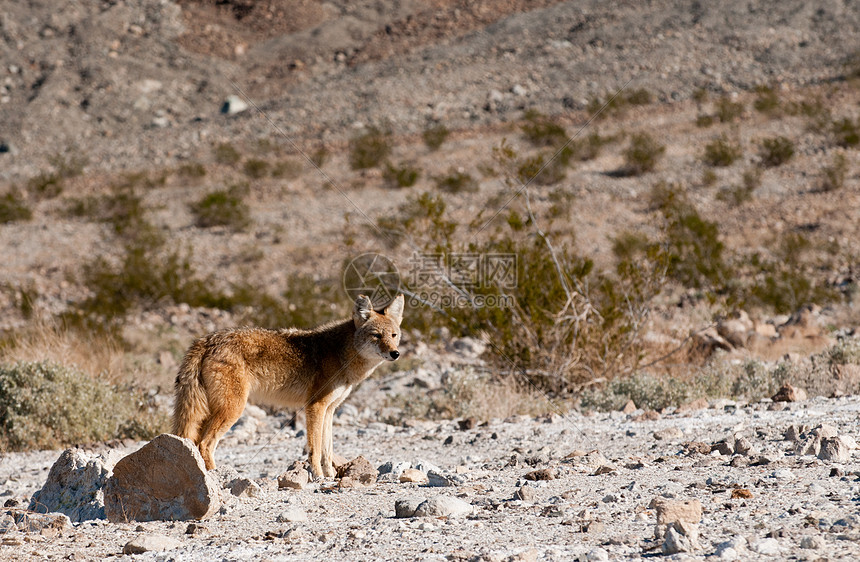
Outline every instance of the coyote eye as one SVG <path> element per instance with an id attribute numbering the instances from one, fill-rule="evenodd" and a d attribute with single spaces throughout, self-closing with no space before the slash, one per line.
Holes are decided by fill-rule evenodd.
<path id="1" fill-rule="evenodd" d="M 382 335 L 383 334 L 377 333 L 372 334 L 372 336 L 376 339 L 381 339 Z"/>
<path id="2" fill-rule="evenodd" d="M 397 334 L 396 333 L 392 333 L 392 337 L 396 338 L 397 336 Z"/>

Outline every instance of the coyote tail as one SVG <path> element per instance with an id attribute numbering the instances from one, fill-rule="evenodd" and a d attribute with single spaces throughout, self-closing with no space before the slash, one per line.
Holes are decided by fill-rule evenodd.
<path id="1" fill-rule="evenodd" d="M 209 412 L 207 397 L 201 378 L 201 364 L 207 348 L 206 338 L 200 338 L 193 343 L 184 358 L 175 382 L 175 399 L 173 417 L 173 433 L 181 437 L 186 437 L 198 444 L 201 427 Z"/>

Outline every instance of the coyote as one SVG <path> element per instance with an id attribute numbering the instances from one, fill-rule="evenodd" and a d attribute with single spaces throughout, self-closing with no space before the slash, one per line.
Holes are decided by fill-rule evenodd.
<path id="1" fill-rule="evenodd" d="M 366 378 L 383 362 L 397 360 L 404 301 L 402 293 L 378 313 L 374 310 L 370 299 L 362 294 L 356 300 L 351 318 L 326 324 L 311 330 L 245 328 L 215 332 L 197 339 L 187 351 L 176 379 L 173 433 L 189 438 L 198 446 L 208 471 L 215 468 L 213 454 L 219 440 L 242 414 L 249 396 L 286 407 L 306 407 L 307 441 L 311 469 L 315 476 L 334 477 L 332 441 L 332 415 L 355 386 Z"/>

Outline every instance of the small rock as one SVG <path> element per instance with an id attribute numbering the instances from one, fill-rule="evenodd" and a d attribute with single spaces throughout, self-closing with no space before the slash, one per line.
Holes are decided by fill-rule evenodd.
<path id="1" fill-rule="evenodd" d="M 104 490 L 106 518 L 112 522 L 163 520 L 203 519 L 215 513 L 220 506 L 219 486 L 215 478 L 206 471 L 200 452 L 191 440 L 163 433 L 138 450 L 123 458 L 114 466 L 113 474 L 106 482 Z"/>
<path id="2" fill-rule="evenodd" d="M 802 424 L 804 425 L 791 425 L 784 433 L 784 440 L 785 440 L 797 443 L 801 441 L 803 435 L 807 433 L 812 429 L 809 425 Z"/>
<path id="3" fill-rule="evenodd" d="M 667 525 L 677 522 L 682 522 L 698 524 L 702 517 L 702 505 L 700 501 L 696 499 L 692 500 L 672 500 L 660 497 L 655 497 L 650 504 L 652 508 L 656 509 L 658 525 Z"/>
<path id="4" fill-rule="evenodd" d="M 795 387 L 788 383 L 785 383 L 771 399 L 775 402 L 792 402 L 807 400 L 807 394 L 805 390 L 801 388 Z"/>
<path id="5" fill-rule="evenodd" d="M 39 513 L 58 512 L 66 514 L 73 523 L 94 519 L 103 519 L 105 514 L 103 488 L 117 460 L 112 455 L 100 456 L 87 453 L 79 449 L 66 449 L 52 465 L 44 486 L 33 495 L 28 509 Z"/>
<path id="6" fill-rule="evenodd" d="M 773 538 L 762 538 L 754 541 L 749 544 L 750 550 L 762 555 L 774 556 L 780 554 L 779 542 Z"/>
<path id="7" fill-rule="evenodd" d="M 624 406 L 621 411 L 626 414 L 631 414 L 637 410 L 637 408 L 633 400 L 632 399 L 628 399 L 628 400 Z"/>
<path id="8" fill-rule="evenodd" d="M 664 554 L 669 555 L 685 552 L 693 552 L 701 548 L 698 539 L 698 525 L 689 523 L 677 522 L 670 525 L 665 534 L 665 538 L 663 543 L 661 549 Z"/>
<path id="9" fill-rule="evenodd" d="M 302 490 L 309 482 L 309 478 L 308 463 L 305 461 L 295 461 L 287 470 L 278 477 L 278 485 L 279 489 L 295 489 Z"/>
<path id="10" fill-rule="evenodd" d="M 410 518 L 414 516 L 417 508 L 425 502 L 427 498 L 419 497 L 407 497 L 395 501 L 395 516 L 398 518 Z"/>
<path id="11" fill-rule="evenodd" d="M 556 477 L 556 471 L 552 468 L 545 468 L 543 469 L 539 469 L 528 473 L 523 476 L 526 480 L 536 481 L 547 480 L 554 480 Z"/>
<path id="12" fill-rule="evenodd" d="M 248 104 L 240 97 L 236 95 L 229 95 L 221 107 L 220 113 L 232 115 L 239 113 L 248 109 Z"/>
<path id="13" fill-rule="evenodd" d="M 833 438 L 838 436 L 838 431 L 836 427 L 832 425 L 828 424 L 821 424 L 817 426 L 812 430 L 813 434 L 822 439 L 829 438 Z"/>
<path id="14" fill-rule="evenodd" d="M 775 479 L 788 481 L 795 479 L 795 475 L 791 470 L 787 469 L 778 469 L 771 474 Z"/>
<path id="15" fill-rule="evenodd" d="M 255 482 L 247 478 L 237 478 L 230 482 L 227 488 L 234 496 L 255 498 L 260 496 L 261 492 L 260 486 Z"/>
<path id="16" fill-rule="evenodd" d="M 669 441 L 681 439 L 684 435 L 683 431 L 679 428 L 674 426 L 670 426 L 661 430 L 655 431 L 652 436 L 657 440 L 664 440 Z"/>
<path id="17" fill-rule="evenodd" d="M 586 555 L 586 560 L 589 562 L 601 562 L 609 560 L 609 555 L 607 551 L 599 547 L 596 547 L 588 551 Z"/>
<path id="18" fill-rule="evenodd" d="M 149 534 L 143 536 L 134 538 L 125 545 L 123 549 L 123 554 L 131 555 L 134 554 L 142 554 L 148 552 L 159 552 L 178 548 L 182 543 L 178 540 L 168 536 L 159 534 Z"/>
<path id="19" fill-rule="evenodd" d="M 304 509 L 298 506 L 290 506 L 283 512 L 277 516 L 276 521 L 279 522 L 304 522 L 308 521 L 308 516 Z"/>
<path id="20" fill-rule="evenodd" d="M 824 548 L 825 544 L 823 537 L 816 535 L 812 535 L 803 537 L 800 542 L 800 547 L 804 549 L 820 549 Z"/>
<path id="21" fill-rule="evenodd" d="M 731 493 L 731 499 L 750 499 L 754 497 L 752 493 L 749 489 L 740 488 L 736 489 L 733 489 Z"/>
<path id="22" fill-rule="evenodd" d="M 677 408 L 676 413 L 682 413 L 706 409 L 710 406 L 706 398 L 699 398 L 687 403 L 683 404 Z"/>
<path id="23" fill-rule="evenodd" d="M 711 446 L 711 452 L 715 451 L 722 455 L 727 456 L 733 454 L 734 450 L 733 444 L 730 445 L 727 441 L 721 441 L 712 445 Z"/>
<path id="24" fill-rule="evenodd" d="M 423 484 L 429 482 L 428 476 L 424 473 L 416 469 L 412 468 L 407 468 L 409 469 L 404 470 L 399 477 L 399 483 L 414 483 Z"/>
<path id="25" fill-rule="evenodd" d="M 376 469 L 380 475 L 391 474 L 397 479 L 406 470 L 412 467 L 412 463 L 408 461 L 388 461 Z"/>
<path id="26" fill-rule="evenodd" d="M 415 511 L 414 517 L 440 517 L 445 516 L 450 517 L 465 516 L 472 512 L 472 506 L 468 503 L 458 498 L 445 496 L 438 496 L 438 497 L 430 499 L 420 504 Z"/>
<path id="27" fill-rule="evenodd" d="M 458 421 L 458 426 L 461 431 L 465 431 L 473 429 L 479 425 L 478 419 L 474 417 L 470 417 Z"/>
<path id="28" fill-rule="evenodd" d="M 692 441 L 683 444 L 685 450 L 688 455 L 698 454 L 705 455 L 709 454 L 711 451 L 711 445 L 702 442 Z"/>
<path id="29" fill-rule="evenodd" d="M 615 472 L 615 468 L 611 466 L 607 465 L 602 465 L 597 468 L 591 475 L 596 476 Z"/>
<path id="30" fill-rule="evenodd" d="M 851 450 L 848 444 L 840 437 L 831 437 L 827 438 L 823 438 L 821 442 L 821 448 L 817 458 L 824 460 L 843 463 L 849 461 L 851 457 Z"/>
<path id="31" fill-rule="evenodd" d="M 529 502 L 534 502 L 536 498 L 536 493 L 533 487 L 527 486 L 521 486 L 515 491 L 514 495 L 514 499 Z"/>
<path id="32" fill-rule="evenodd" d="M 427 473 L 428 483 L 430 487 L 455 487 L 461 485 L 467 481 L 467 477 L 464 475 L 443 473 L 435 470 L 432 470 Z"/>
<path id="33" fill-rule="evenodd" d="M 736 437 L 734 445 L 734 450 L 735 454 L 746 456 L 750 456 L 755 454 L 755 451 L 751 442 L 746 437 L 740 436 L 742 437 Z"/>

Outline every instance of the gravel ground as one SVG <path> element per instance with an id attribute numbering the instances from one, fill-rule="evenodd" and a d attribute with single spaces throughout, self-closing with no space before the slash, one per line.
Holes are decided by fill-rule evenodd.
<path id="1" fill-rule="evenodd" d="M 838 463 L 795 453 L 796 443 L 783 437 L 791 425 L 803 430 L 827 423 L 842 436 L 856 436 L 860 396 L 783 404 L 766 402 L 745 405 L 720 400 L 703 409 L 659 414 L 640 411 L 493 420 L 464 431 L 455 421 L 434 422 L 418 421 L 398 426 L 360 420 L 349 407 L 341 413 L 335 427 L 335 450 L 349 459 L 361 454 L 376 467 L 390 461 L 434 466 L 460 482 L 456 486 L 432 487 L 410 483 L 377 483 L 367 487 L 340 489 L 334 481 L 315 482 L 302 491 L 278 490 L 277 477 L 292 461 L 303 457 L 304 434 L 287 426 L 285 416 L 264 416 L 257 422 L 240 422 L 221 444 L 215 460 L 260 484 L 259 497 L 234 497 L 223 489 L 224 505 L 218 514 L 199 523 L 191 534 L 187 522 L 108 523 L 102 519 L 77 523 L 53 538 L 18 532 L 4 534 L 0 559 L 19 560 L 121 558 L 147 560 L 300 560 L 312 558 L 367 560 L 580 560 L 633 559 L 661 555 L 662 541 L 654 540 L 655 511 L 649 507 L 655 497 L 700 501 L 703 508 L 698 552 L 673 555 L 673 559 L 701 559 L 718 553 L 723 559 L 857 559 L 860 555 L 857 461 Z M 0 461 L 3 496 L 26 499 L 41 486 L 59 451 L 7 454 Z M 453 496 L 472 506 L 467 516 L 395 518 L 395 501 L 411 497 L 431 498 Z M 165 543 L 141 555 L 121 555 L 127 542 L 146 539 Z M 531 481 L 524 476 L 537 469 L 552 469 L 555 479 Z M 701 452 L 725 439 L 738 453 Z M 140 444 L 127 444 L 124 449 L 134 451 Z"/>

